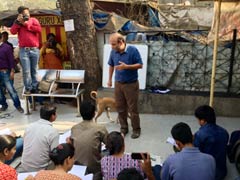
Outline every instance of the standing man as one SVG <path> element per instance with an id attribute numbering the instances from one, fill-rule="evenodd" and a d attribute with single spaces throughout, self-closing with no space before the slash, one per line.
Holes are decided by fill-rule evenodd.
<path id="1" fill-rule="evenodd" d="M 3 41 L 4 42 L 11 46 L 13 51 L 14 56 L 15 68 L 14 66 L 15 72 L 15 73 L 20 72 L 20 67 L 18 66 L 19 62 L 18 54 L 16 57 L 15 53 L 16 54 L 14 49 L 15 49 L 13 45 L 13 44 L 8 41 L 9 37 L 9 33 L 6 31 L 4 31 L 3 33 L 2 31 Z"/>
<path id="2" fill-rule="evenodd" d="M 8 33 L 9 32 L 5 31 L 3 32 L 2 33 L 2 42 L 8 44 L 10 47 L 11 45 L 12 50 L 12 54 L 14 50 L 13 44 L 8 41 Z M 4 84 L 0 87 L 3 89 L 4 94 L 6 94 L 7 93 L 5 85 Z M 13 83 L 14 85 L 14 82 Z"/>
<path id="3" fill-rule="evenodd" d="M 21 5 L 18 9 L 19 14 L 13 25 L 10 30 L 12 34 L 18 34 L 19 43 L 20 51 L 20 61 L 22 66 L 23 78 L 25 88 L 25 92 L 26 94 L 35 93 L 37 90 L 37 84 L 38 86 L 37 77 L 37 71 L 39 56 L 39 35 L 41 32 L 41 26 L 38 20 L 35 18 L 30 17 L 29 8 L 22 6 Z"/>
<path id="4" fill-rule="evenodd" d="M 198 107 L 195 111 L 195 116 L 198 120 L 199 125 L 201 126 L 199 130 L 195 133 L 194 138 L 194 146 L 199 148 L 201 152 L 206 153 L 211 155 L 215 158 L 216 164 L 216 180 L 223 180 L 227 174 L 226 155 L 227 157 L 227 147 L 229 136 L 228 132 L 223 128 L 216 124 L 216 117 L 215 112 L 213 108 L 207 105 L 205 105 Z"/>
<path id="5" fill-rule="evenodd" d="M 24 113 L 24 111 L 22 107 L 17 93 L 13 85 L 14 73 L 14 59 L 12 49 L 8 44 L 4 43 L 3 42 L 2 34 L 0 32 L 0 83 L 1 87 L 4 86 L 5 86 L 9 93 L 14 103 L 15 108 L 21 113 Z M 0 103 L 1 105 L 0 112 L 5 111 L 7 110 L 8 106 L 5 95 L 4 96 L 3 88 L 0 88 Z"/>
<path id="6" fill-rule="evenodd" d="M 134 46 L 130 46 L 126 47 L 126 43 L 124 38 L 120 33 L 115 33 L 110 35 L 110 42 L 112 49 L 108 63 L 109 65 L 109 75 L 108 86 L 111 87 L 112 85 L 112 76 L 115 69 L 115 97 L 117 105 L 117 109 L 119 117 L 121 128 L 120 130 L 125 136 L 128 132 L 128 123 L 127 121 L 128 113 L 130 113 L 131 123 L 133 130 L 132 136 L 130 137 L 134 139 L 139 137 L 141 132 L 139 115 L 138 108 L 139 85 L 138 78 L 138 69 L 141 69 L 143 65 L 141 57 L 139 52 Z"/>

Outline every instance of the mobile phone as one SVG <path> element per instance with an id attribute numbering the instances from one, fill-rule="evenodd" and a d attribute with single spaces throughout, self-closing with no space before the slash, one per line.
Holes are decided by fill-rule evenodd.
<path id="1" fill-rule="evenodd" d="M 133 159 L 141 160 L 142 158 L 141 154 L 143 154 L 146 159 L 147 157 L 147 153 L 132 153 L 131 156 L 132 160 Z"/>

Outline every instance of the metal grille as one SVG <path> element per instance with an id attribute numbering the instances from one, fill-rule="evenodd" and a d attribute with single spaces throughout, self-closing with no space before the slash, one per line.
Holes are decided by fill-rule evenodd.
<path id="1" fill-rule="evenodd" d="M 210 91 L 211 74 L 212 68 L 213 50 L 213 46 L 205 44 L 207 45 L 194 42 L 178 42 L 170 41 L 166 42 L 162 40 L 160 41 L 154 41 L 149 44 L 149 57 L 148 61 L 147 82 L 147 87 L 157 86 L 161 86 L 175 90 L 202 91 Z M 227 92 L 228 88 L 228 80 L 230 75 L 229 72 L 231 49 L 223 46 L 218 46 L 218 52 L 216 72 L 215 91 L 218 92 Z M 229 93 L 240 93 L 240 43 L 237 43 L 235 53 L 235 58 L 233 67 L 232 82 Z"/>

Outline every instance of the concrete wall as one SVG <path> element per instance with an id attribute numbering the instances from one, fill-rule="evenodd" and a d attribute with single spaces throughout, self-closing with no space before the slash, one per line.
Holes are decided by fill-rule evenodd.
<path id="1" fill-rule="evenodd" d="M 211 45 L 192 42 L 184 42 L 166 41 L 162 38 L 157 41 L 150 41 L 147 43 L 149 48 L 148 52 L 148 62 L 146 63 L 147 67 L 146 88 L 157 87 L 165 87 L 174 90 L 186 91 L 205 92 L 209 92 L 210 90 L 212 66 L 213 46 Z M 218 51 L 216 73 L 215 92 L 228 92 L 238 94 L 240 94 L 240 68 L 239 70 L 240 62 L 240 42 L 238 41 L 235 51 L 235 58 L 233 66 L 233 73 L 231 76 L 229 70 L 231 49 L 223 46 L 218 46 Z M 103 56 L 104 38 L 107 44 L 109 34 L 105 34 L 102 32 L 97 32 L 98 42 L 98 50 L 101 68 L 103 63 Z M 228 89 L 230 75 L 232 78 L 232 83 L 230 88 Z M 108 72 L 102 72 L 107 74 Z"/>
<path id="2" fill-rule="evenodd" d="M 196 108 L 201 105 L 208 104 L 209 102 L 209 95 L 198 95 L 183 93 L 176 92 L 172 92 L 168 94 L 156 94 L 145 91 L 140 91 L 139 102 L 139 113 L 164 114 L 189 115 L 193 115 Z M 218 97 L 220 96 L 214 98 L 214 106 L 217 116 L 240 117 L 240 97 Z M 114 97 L 113 89 L 98 89 L 98 97 Z"/>
<path id="3" fill-rule="evenodd" d="M 183 94 L 179 91 L 172 92 L 168 94 L 157 94 L 151 93 L 147 91 L 140 91 L 139 104 L 139 109 L 140 113 L 168 114 L 193 115 L 194 111 L 198 106 L 209 103 L 209 95 L 196 95 L 197 93 L 192 89 L 183 88 L 185 86 L 190 82 L 194 82 L 199 79 L 205 83 L 208 82 L 207 88 L 211 87 L 210 86 L 210 81 L 203 78 L 196 78 L 197 74 L 193 67 L 196 67 L 191 65 L 191 70 L 192 68 L 194 73 L 189 74 L 192 80 L 187 83 L 181 82 L 180 84 L 182 88 L 176 88 L 169 86 L 166 87 L 177 90 L 186 90 Z M 233 89 L 237 97 L 231 97 L 225 93 L 225 97 L 217 96 L 214 100 L 214 107 L 218 116 L 240 117 L 240 101 L 239 90 L 240 80 L 239 76 L 240 71 L 238 67 L 240 62 L 240 44 L 236 50 L 236 54 L 235 71 L 235 75 L 233 79 L 233 86 L 237 88 Z M 216 80 L 217 79 L 215 90 L 221 92 L 227 92 L 222 89 L 227 87 L 227 83 L 228 76 L 224 76 L 224 73 L 227 74 L 228 73 L 227 69 L 229 69 L 228 57 L 230 56 L 230 49 L 219 49 L 219 55 Z M 149 52 L 149 62 L 148 64 L 149 72 L 153 72 L 151 76 L 148 72 L 148 80 L 147 84 L 150 86 L 152 81 L 159 76 L 158 70 L 162 67 L 158 65 L 158 61 L 162 63 L 166 59 L 169 63 L 169 58 L 171 53 L 167 51 L 167 58 L 160 58 L 155 59 L 157 55 L 164 49 L 172 49 L 176 50 L 175 46 L 169 46 L 165 45 L 161 47 L 158 53 L 154 53 L 154 58 L 151 52 L 151 45 Z M 100 60 L 101 67 L 102 66 L 103 58 L 104 32 L 98 32 L 98 49 Z M 113 97 L 113 89 L 99 89 L 99 97 Z M 189 66 L 189 59 L 191 63 L 192 62 L 200 62 L 198 57 L 198 56 L 193 55 L 194 58 L 187 58 L 188 61 L 182 64 L 185 68 Z M 200 48 L 204 51 L 211 53 L 206 57 L 210 58 L 209 63 L 211 64 L 212 52 L 208 47 L 204 48 Z M 200 64 L 199 67 L 203 67 L 207 66 L 210 73 L 211 71 L 211 66 L 209 65 L 204 65 Z M 168 65 L 161 69 L 165 72 L 167 69 L 172 67 Z M 176 46 L 181 48 L 181 53 L 185 52 L 183 50 L 185 46 L 180 45 Z M 209 89 L 200 88 L 200 91 L 208 91 Z M 199 56 L 203 56 L 202 51 L 198 51 Z M 157 70 L 156 73 L 152 67 L 151 69 L 151 60 L 153 67 Z M 176 63 L 176 58 L 173 57 L 172 62 Z M 160 84 L 152 83 L 152 85 L 162 85 L 160 80 Z M 163 77 L 166 78 L 168 73 L 164 73 Z M 108 42 L 108 35 L 106 35 L 106 42 Z M 187 73 L 179 68 L 183 74 Z M 191 90 L 192 91 L 190 95 L 187 90 Z M 160 48 L 159 43 L 155 47 Z M 209 79 L 211 78 L 209 73 L 208 78 Z M 184 80 L 184 78 L 176 78 L 179 79 Z M 179 83 L 173 83 L 174 86 Z M 195 85 L 200 83 L 191 83 Z M 174 50 L 172 54 L 176 54 Z M 206 94 L 208 92 L 201 92 Z M 207 59 L 202 57 L 201 59 Z M 221 73 L 223 76 L 220 76 Z M 180 82 L 179 80 L 176 82 Z"/>

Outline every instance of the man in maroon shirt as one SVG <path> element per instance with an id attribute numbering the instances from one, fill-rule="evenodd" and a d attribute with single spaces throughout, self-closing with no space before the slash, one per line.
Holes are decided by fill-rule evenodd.
<path id="1" fill-rule="evenodd" d="M 14 103 L 14 105 L 19 112 L 22 113 L 25 111 L 22 109 L 20 101 L 16 91 L 14 87 L 13 86 L 13 82 L 10 80 L 13 80 L 14 76 L 14 57 L 12 52 L 12 48 L 8 44 L 4 43 L 3 42 L 2 34 L 0 32 L 0 86 L 2 87 L 4 84 L 8 91 Z M 6 103 L 6 98 L 2 89 L 3 88 L 0 88 L 0 103 L 1 105 L 0 112 L 7 110 L 8 106 L 7 101 Z"/>
<path id="2" fill-rule="evenodd" d="M 20 52 L 19 56 L 22 67 L 23 78 L 25 89 L 25 94 L 36 93 L 38 84 L 37 79 L 37 70 L 39 58 L 39 36 L 41 32 L 41 26 L 38 20 L 35 18 L 30 17 L 29 8 L 22 6 L 21 5 L 18 9 L 18 16 L 10 30 L 11 34 L 18 34 Z"/>

